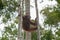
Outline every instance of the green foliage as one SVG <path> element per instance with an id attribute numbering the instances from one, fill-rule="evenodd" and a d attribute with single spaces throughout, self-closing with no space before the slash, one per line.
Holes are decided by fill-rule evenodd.
<path id="1" fill-rule="evenodd" d="M 12 31 L 10 27 L 5 27 L 6 32 L 11 33 Z"/>
<path id="2" fill-rule="evenodd" d="M 56 0 L 59 4 L 60 4 L 60 0 Z"/>
<path id="3" fill-rule="evenodd" d="M 47 8 L 43 10 L 45 12 L 42 14 L 46 16 L 46 18 L 44 22 L 45 24 L 58 26 L 58 22 L 60 22 L 60 11 L 57 9 L 56 9 L 51 12 L 48 10 L 53 10 L 51 8 Z"/>
<path id="4" fill-rule="evenodd" d="M 46 31 L 44 35 L 43 36 L 42 38 L 41 36 L 41 40 L 52 40 L 53 39 L 53 35 L 51 30 L 47 30 L 49 31 Z"/>
<path id="5" fill-rule="evenodd" d="M 10 13 L 6 13 L 5 16 L 8 20 L 10 17 Z"/>
<path id="6" fill-rule="evenodd" d="M 44 25 L 48 24 L 48 28 L 51 26 L 51 28 L 53 28 L 53 26 L 56 26 L 56 27 L 54 27 L 54 28 L 56 28 L 56 30 L 58 30 L 58 31 L 56 31 L 56 32 L 54 31 L 55 34 L 55 37 L 54 34 L 53 35 L 51 31 L 49 31 L 49 29 L 48 29 L 48 32 L 45 33 L 45 34 L 44 33 L 42 37 L 41 40 L 52 40 L 53 39 L 53 40 L 60 40 L 60 29 L 59 29 L 60 27 L 59 26 L 60 24 L 57 24 L 60 23 L 60 5 L 59 4 L 60 4 L 60 0 L 56 0 L 58 4 L 58 5 L 56 5 L 57 7 L 53 7 L 52 9 L 51 7 L 48 7 L 42 10 L 41 12 L 46 17 L 44 21 Z M 58 28 L 59 27 L 59 28 Z M 58 28 L 58 29 L 57 28 Z M 56 36 L 57 35 L 57 36 Z"/>
<path id="7" fill-rule="evenodd" d="M 53 25 L 57 25 L 60 20 L 59 13 L 53 12 L 48 15 L 46 20 L 45 21 L 46 24 Z"/>
<path id="8" fill-rule="evenodd" d="M 16 11 L 16 9 L 18 6 L 18 4 L 16 0 L 8 0 L 7 2 L 7 0 L 3 3 L 7 3 L 4 5 L 8 7 L 7 10 L 11 12 Z"/>
<path id="9" fill-rule="evenodd" d="M 4 5 L 3 6 L 2 0 L 0 0 L 0 10 L 2 10 Z"/>
<path id="10" fill-rule="evenodd" d="M 9 40 L 7 36 L 3 37 L 2 36 L 1 40 Z"/>
<path id="11" fill-rule="evenodd" d="M 3 18 L 3 20 L 2 18 L 3 23 L 7 23 L 10 19 L 11 18 L 10 13 L 6 13 Z"/>
<path id="12" fill-rule="evenodd" d="M 30 40 L 37 40 L 37 33 L 35 32 L 30 33 L 32 34 L 31 37 L 32 39 Z"/>
<path id="13" fill-rule="evenodd" d="M 12 40 L 16 40 L 17 34 L 17 29 L 15 25 L 16 24 L 12 24 L 7 26 L 6 25 L 4 33 L 2 35 L 1 40 L 9 40 L 9 38 Z"/>
<path id="14" fill-rule="evenodd" d="M 55 33 L 59 36 L 60 36 L 60 29 L 58 29 L 59 30 Z"/>
<path id="15" fill-rule="evenodd" d="M 6 32 L 9 33 L 11 35 L 17 35 L 17 29 L 15 25 L 16 24 L 11 24 L 10 26 L 6 27 L 5 28 L 5 34 Z"/>
<path id="16" fill-rule="evenodd" d="M 4 17 L 2 21 L 4 22 L 2 23 L 6 23 L 8 21 L 7 18 Z"/>
<path id="17" fill-rule="evenodd" d="M 17 29 L 16 24 L 18 23 L 17 20 L 18 22 L 17 17 L 15 20 L 15 16 L 16 17 L 14 12 L 17 10 L 18 6 L 18 4 L 16 0 L 3 0 L 3 4 L 2 1 L 0 0 L 0 9 L 1 9 L 0 13 L 0 17 L 2 17 L 2 21 L 1 19 L 2 23 L 5 23 L 6 26 L 4 28 L 4 32 L 2 33 L 2 37 L 0 37 L 0 40 L 9 40 L 9 38 L 12 40 L 16 40 L 17 36 Z M 12 20 L 13 22 L 14 23 L 11 22 Z M 2 9 L 3 9 L 3 10 L 2 11 Z"/>

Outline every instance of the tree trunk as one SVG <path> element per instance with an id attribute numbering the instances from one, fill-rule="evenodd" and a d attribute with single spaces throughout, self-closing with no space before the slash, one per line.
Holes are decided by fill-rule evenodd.
<path id="1" fill-rule="evenodd" d="M 18 40 L 23 40 L 22 29 L 22 7 L 21 3 L 22 5 L 22 0 L 20 0 L 18 1 L 19 5 L 18 16 L 19 21 L 18 19 L 19 22 L 18 27 Z"/>
<path id="2" fill-rule="evenodd" d="M 26 32 L 26 40 L 31 40 L 31 32 Z"/>
<path id="3" fill-rule="evenodd" d="M 25 0 L 25 7 L 26 13 L 29 13 L 30 15 L 30 0 Z M 31 40 L 31 32 L 26 32 L 26 40 Z M 28 25 L 28 24 L 27 23 L 27 25 Z"/>
<path id="4" fill-rule="evenodd" d="M 38 26 L 37 35 L 37 40 L 41 40 L 40 33 L 39 21 L 39 17 L 38 10 L 37 0 L 35 0 L 35 6 L 37 18 L 37 28 Z"/>

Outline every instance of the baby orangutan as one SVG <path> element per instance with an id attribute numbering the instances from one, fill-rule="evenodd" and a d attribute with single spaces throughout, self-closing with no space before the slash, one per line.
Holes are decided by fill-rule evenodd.
<path id="1" fill-rule="evenodd" d="M 37 28 L 37 27 L 34 27 L 30 28 L 30 24 L 34 25 L 34 26 L 38 25 L 37 24 L 36 18 L 34 23 L 32 22 L 31 22 L 29 13 L 27 13 L 24 17 L 23 15 L 23 20 L 22 25 L 24 30 L 26 31 L 30 31 L 30 32 L 38 29 Z"/>

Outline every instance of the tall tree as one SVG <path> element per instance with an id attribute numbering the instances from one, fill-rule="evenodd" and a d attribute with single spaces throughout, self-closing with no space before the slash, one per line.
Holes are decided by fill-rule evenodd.
<path id="1" fill-rule="evenodd" d="M 36 10 L 37 20 L 37 28 L 38 26 L 37 34 L 38 36 L 37 35 L 37 40 L 41 40 L 40 33 L 40 29 L 39 22 L 39 18 L 38 9 L 37 0 L 35 0 L 35 6 Z"/>
<path id="2" fill-rule="evenodd" d="M 19 21 L 19 22 L 18 26 L 19 24 L 18 29 L 18 40 L 23 40 L 22 31 L 22 8 L 21 3 L 22 5 L 21 1 L 23 0 L 19 0 L 19 15 L 18 13 L 19 19 L 18 17 Z"/>
<path id="3" fill-rule="evenodd" d="M 25 5 L 26 11 L 25 12 L 29 14 L 30 14 L 30 0 L 25 0 Z M 27 32 L 26 30 L 26 40 L 31 40 L 31 32 Z"/>

